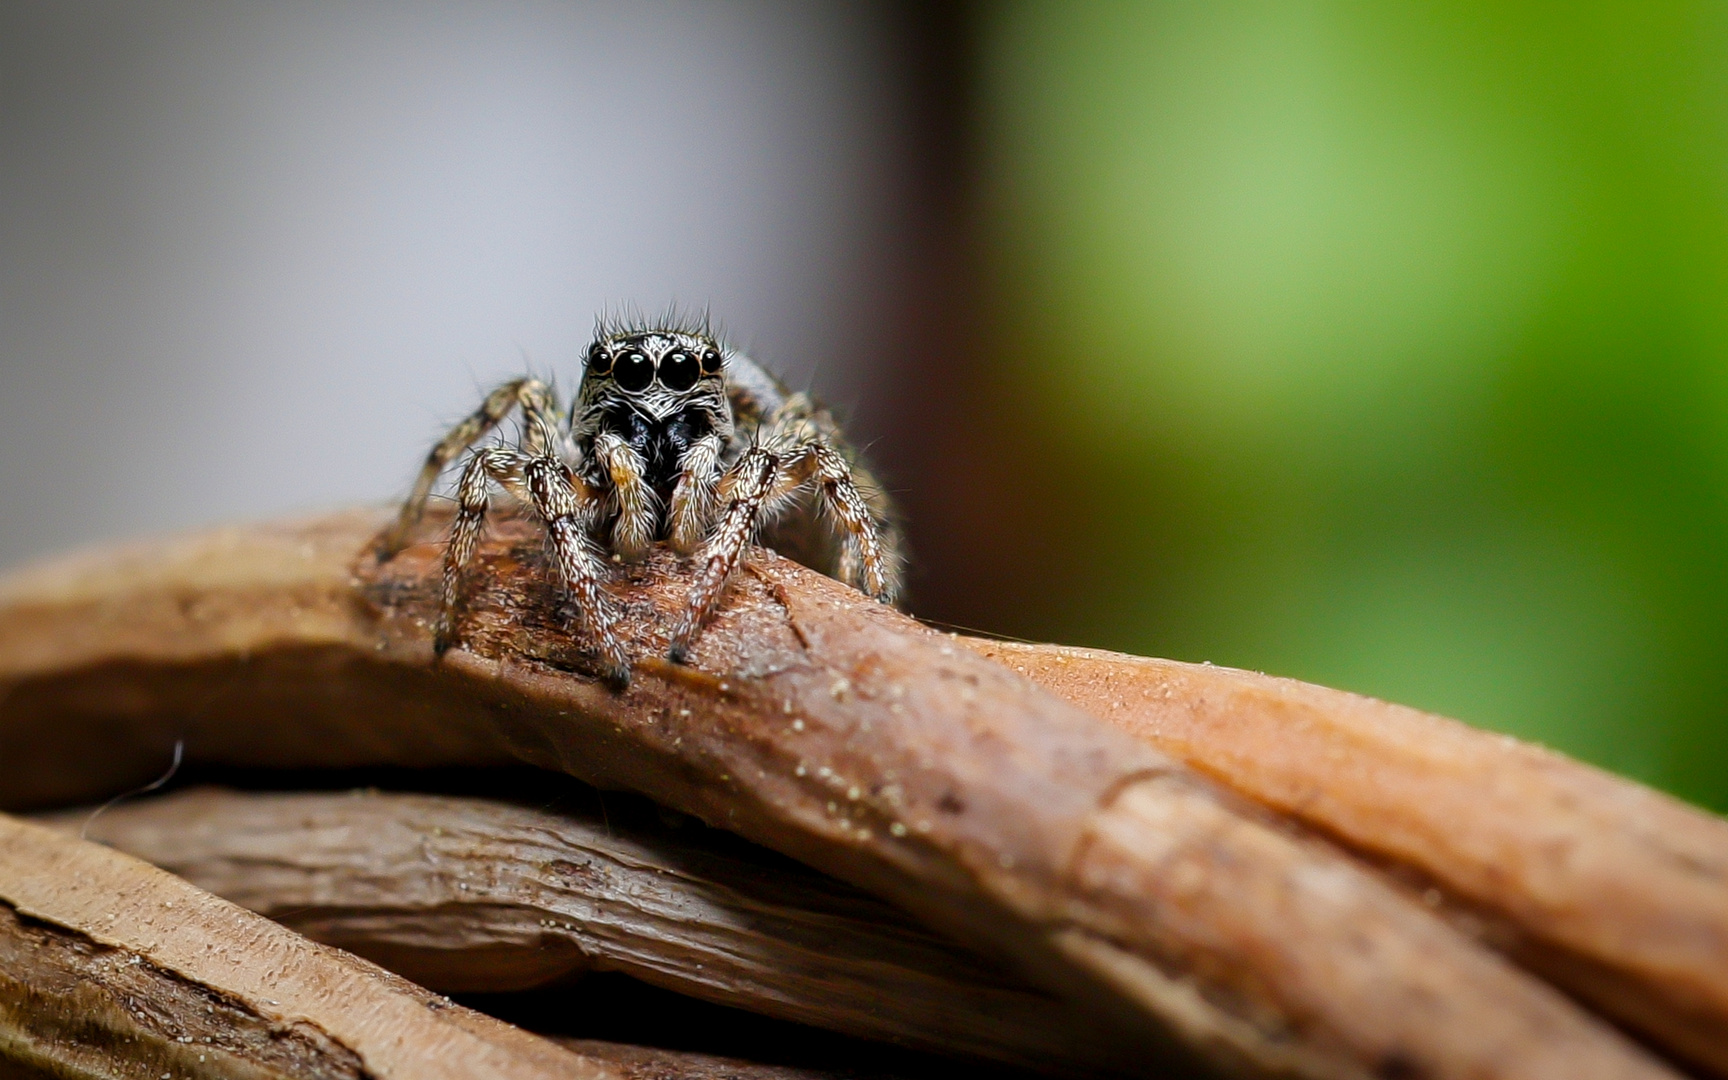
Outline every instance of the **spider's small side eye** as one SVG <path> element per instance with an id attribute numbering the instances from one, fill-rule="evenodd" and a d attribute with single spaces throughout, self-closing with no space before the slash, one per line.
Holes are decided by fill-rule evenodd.
<path id="1" fill-rule="evenodd" d="M 695 357 L 683 350 L 675 350 L 662 357 L 659 367 L 659 377 L 663 386 L 675 391 L 688 390 L 694 386 L 701 375 L 699 363 Z"/>
<path id="2" fill-rule="evenodd" d="M 654 365 L 645 354 L 632 350 L 618 358 L 614 366 L 614 378 L 617 385 L 625 391 L 640 391 L 645 389 L 653 382 L 655 373 Z"/>
<path id="3" fill-rule="evenodd" d="M 588 359 L 587 367 L 589 372 L 598 376 L 604 376 L 611 371 L 613 362 L 610 353 L 601 345 L 596 344 L 591 350 Z"/>
<path id="4" fill-rule="evenodd" d="M 701 371 L 704 376 L 711 376 L 719 374 L 722 367 L 722 358 L 719 352 L 713 349 L 708 349 L 703 352 L 701 359 Z"/>

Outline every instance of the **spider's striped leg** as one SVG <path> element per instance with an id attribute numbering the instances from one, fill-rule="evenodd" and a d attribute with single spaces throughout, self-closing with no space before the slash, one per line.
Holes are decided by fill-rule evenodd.
<path id="1" fill-rule="evenodd" d="M 700 629 L 720 600 L 730 575 L 752 538 L 764 508 L 768 505 L 781 472 L 780 458 L 759 446 L 749 449 L 720 480 L 718 496 L 723 508 L 719 520 L 698 555 L 699 571 L 671 639 L 668 655 L 673 662 L 683 663 Z"/>
<path id="2" fill-rule="evenodd" d="M 827 509 L 833 514 L 847 537 L 838 572 L 840 579 L 880 601 L 893 604 L 901 584 L 897 536 L 876 513 L 845 458 L 826 443 L 807 444 L 786 468 L 786 486 L 791 489 L 813 480 Z"/>
<path id="3" fill-rule="evenodd" d="M 497 447 L 477 452 L 470 457 L 457 487 L 458 510 L 452 526 L 444 557 L 439 613 L 434 630 L 434 652 L 440 657 L 451 646 L 455 612 L 460 599 L 463 574 L 476 549 L 489 505 L 489 481 L 496 481 L 510 490 L 522 491 L 521 467 L 527 459 L 520 451 Z"/>
<path id="4" fill-rule="evenodd" d="M 587 635 L 598 647 L 605 667 L 605 677 L 615 690 L 623 691 L 631 679 L 631 659 L 618 630 L 616 610 L 601 584 L 607 573 L 607 565 L 591 538 L 589 528 L 599 507 L 591 490 L 556 458 L 541 456 L 530 459 L 525 468 L 526 485 L 532 504 L 546 526 L 565 587 L 574 592 Z"/>
<path id="5" fill-rule="evenodd" d="M 841 580 L 884 603 L 895 603 L 904 579 L 899 533 L 891 518 L 885 495 L 867 471 L 856 467 L 835 447 L 842 437 L 832 417 L 803 394 L 793 394 L 770 420 L 763 444 L 780 451 L 785 463 L 785 474 L 779 485 L 789 491 L 813 482 L 818 491 L 822 506 L 838 525 L 844 541 L 833 573 Z"/>
<path id="6" fill-rule="evenodd" d="M 522 378 L 503 384 L 488 395 L 477 410 L 454 427 L 431 450 L 395 520 L 380 538 L 376 546 L 379 558 L 387 561 L 408 545 L 411 534 L 421 518 L 432 487 L 448 465 L 504 419 L 517 405 L 522 408 L 525 420 L 523 449 L 532 454 L 547 452 L 555 435 L 557 407 L 551 390 L 538 379 Z"/>
<path id="7" fill-rule="evenodd" d="M 608 682 L 620 690 L 630 682 L 629 656 L 618 633 L 613 605 L 602 584 L 608 569 L 587 534 L 597 506 L 589 489 L 555 458 L 496 446 L 477 452 L 470 458 L 457 489 L 458 510 L 445 556 L 440 612 L 434 634 L 435 651 L 441 656 L 453 642 L 456 609 L 460 601 L 463 574 L 476 549 L 488 508 L 489 482 L 495 482 L 534 510 L 546 527 L 560 575 L 576 598 L 585 633 L 599 648 Z"/>

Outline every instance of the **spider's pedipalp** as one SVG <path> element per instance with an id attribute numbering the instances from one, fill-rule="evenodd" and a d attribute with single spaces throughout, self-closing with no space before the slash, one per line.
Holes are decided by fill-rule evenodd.
<path id="1" fill-rule="evenodd" d="M 717 435 L 710 434 L 692 444 L 684 455 L 682 469 L 674 489 L 669 509 L 669 541 L 676 552 L 687 555 L 696 551 L 714 517 L 720 471 L 719 462 L 724 445 Z"/>
<path id="2" fill-rule="evenodd" d="M 606 432 L 594 439 L 593 452 L 612 487 L 618 508 L 617 519 L 612 530 L 612 549 L 627 560 L 636 561 L 645 554 L 654 541 L 660 504 L 656 493 L 648 481 L 648 467 L 641 453 L 615 433 Z"/>

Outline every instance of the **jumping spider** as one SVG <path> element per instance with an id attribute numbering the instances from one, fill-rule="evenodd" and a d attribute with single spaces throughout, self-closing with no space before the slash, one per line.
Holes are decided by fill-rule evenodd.
<path id="1" fill-rule="evenodd" d="M 395 522 L 379 541 L 379 554 L 386 560 L 406 547 L 436 480 L 450 464 L 519 407 L 523 416 L 518 444 L 473 450 L 456 489 L 457 511 L 446 550 L 435 646 L 440 655 L 451 645 L 464 570 L 476 549 L 494 484 L 526 506 L 544 523 L 557 569 L 577 602 L 588 635 L 598 646 L 609 682 L 627 686 L 631 664 L 607 590 L 607 554 L 638 561 L 659 540 L 698 560 L 696 579 L 671 635 L 669 659 L 682 662 L 753 538 L 888 603 L 902 586 L 899 547 L 886 498 L 845 442 L 833 416 L 803 393 L 793 393 L 747 357 L 724 346 L 704 325 L 603 325 L 587 351 L 584 376 L 567 420 L 548 385 L 528 377 L 502 384 L 432 449 Z"/>

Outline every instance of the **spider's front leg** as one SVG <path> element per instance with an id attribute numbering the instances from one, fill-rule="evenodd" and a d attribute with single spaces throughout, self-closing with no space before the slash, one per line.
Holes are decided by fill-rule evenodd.
<path id="1" fill-rule="evenodd" d="M 670 642 L 669 659 L 682 663 L 700 630 L 719 602 L 732 571 L 753 538 L 759 523 L 777 512 L 803 488 L 814 483 L 828 507 L 838 519 L 856 553 L 856 567 L 846 580 L 881 602 L 891 602 L 899 584 L 899 570 L 894 550 L 884 542 L 882 527 L 843 456 L 819 437 L 807 437 L 809 441 L 795 442 L 789 452 L 779 453 L 759 445 L 746 452 L 719 482 L 718 497 L 725 509 L 700 554 L 698 577 Z"/>
<path id="2" fill-rule="evenodd" d="M 694 639 L 720 599 L 733 569 L 752 539 L 763 510 L 773 494 L 782 469 L 778 456 L 759 446 L 746 451 L 721 479 L 717 494 L 724 511 L 700 552 L 698 576 L 671 639 L 668 656 L 674 663 L 684 663 Z"/>
<path id="3" fill-rule="evenodd" d="M 475 551 L 488 508 L 489 482 L 494 482 L 531 507 L 546 527 L 561 577 L 575 595 L 587 635 L 597 643 L 604 663 L 606 680 L 621 691 L 630 681 L 630 659 L 616 625 L 618 617 L 602 584 L 608 568 L 589 538 L 587 527 L 599 506 L 591 491 L 555 457 L 498 447 L 479 451 L 471 457 L 457 488 L 458 510 L 445 556 L 440 612 L 434 636 L 435 651 L 441 656 L 453 642 L 454 621 L 464 572 Z"/>

